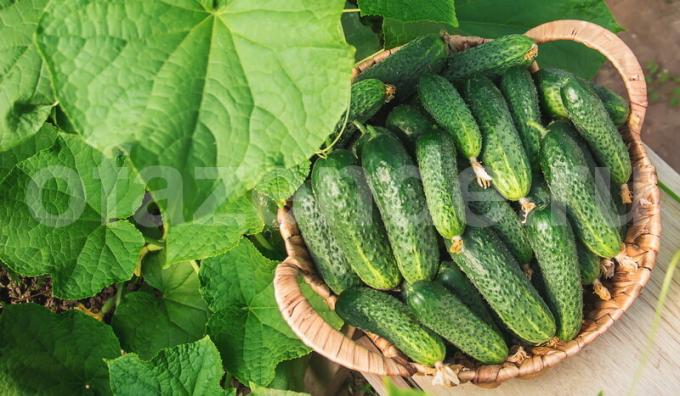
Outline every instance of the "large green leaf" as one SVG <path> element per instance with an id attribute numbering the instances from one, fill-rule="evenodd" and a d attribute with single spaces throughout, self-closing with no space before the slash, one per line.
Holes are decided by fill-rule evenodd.
<path id="1" fill-rule="evenodd" d="M 0 183 L 7 176 L 16 164 L 33 155 L 52 146 L 57 138 L 57 129 L 49 124 L 45 124 L 37 133 L 31 136 L 12 148 L 6 151 L 0 153 Z"/>
<path id="2" fill-rule="evenodd" d="M 289 390 L 282 390 L 269 388 L 261 387 L 255 384 L 251 384 L 251 391 L 250 395 L 255 396 L 309 396 L 309 393 L 291 391 Z"/>
<path id="3" fill-rule="evenodd" d="M 459 33 L 464 34 L 493 38 L 512 33 L 523 33 L 531 28 L 548 21 L 560 19 L 578 19 L 590 21 L 601 25 L 615 32 L 621 30 L 603 0 L 571 0 L 559 1 L 529 0 L 523 1 L 520 6 L 515 0 L 456 0 L 456 11 L 459 23 Z M 543 66 L 552 66 L 564 68 L 590 79 L 602 65 L 604 58 L 596 52 L 578 44 L 562 42 L 540 46 L 538 62 Z"/>
<path id="4" fill-rule="evenodd" d="M 57 315 L 37 305 L 30 304 L 6 305 L 0 317 L 0 394 L 9 395 L 27 395 L 31 394 L 52 395 L 74 395 L 92 393 L 105 395 L 110 393 L 107 369 L 103 359 L 112 359 L 120 355 L 120 347 L 117 339 L 110 327 L 78 311 L 70 311 Z"/>
<path id="5" fill-rule="evenodd" d="M 406 22 L 427 21 L 436 22 L 453 25 L 457 24 L 456 17 L 456 13 L 453 0 L 427 0 L 423 1 L 405 0 L 359 0 L 358 3 L 362 15 L 367 15 L 388 17 Z"/>
<path id="6" fill-rule="evenodd" d="M 143 267 L 143 278 L 149 288 L 127 294 L 117 308 L 111 323 L 121 342 L 122 348 L 128 352 L 135 352 L 145 359 L 155 356 L 161 349 L 198 340 L 205 335 L 205 326 L 208 316 L 207 306 L 199 293 L 199 281 L 195 264 L 189 262 L 179 263 L 163 269 L 164 262 L 159 254 L 150 254 L 145 260 Z"/>
<path id="7" fill-rule="evenodd" d="M 18 144 L 38 131 L 48 117 L 55 102 L 52 96 L 49 80 L 41 59 L 33 44 L 33 35 L 36 30 L 40 16 L 49 0 L 0 0 L 0 151 L 4 151 Z"/>
<path id="8" fill-rule="evenodd" d="M 244 384 L 252 382 L 264 386 L 268 385 L 274 378 L 276 366 L 283 361 L 306 355 L 310 351 L 294 334 L 282 317 L 275 300 L 272 281 L 277 262 L 265 258 L 248 239 L 243 239 L 236 247 L 224 255 L 206 260 L 202 263 L 199 275 L 201 283 L 201 291 L 210 309 L 213 313 L 208 322 L 208 333 L 219 349 L 226 369 Z M 335 314 L 324 309 L 318 298 L 314 302 L 317 310 L 332 324 L 339 327 L 341 323 Z"/>
<path id="9" fill-rule="evenodd" d="M 60 134 L 52 148 L 41 152 L 21 162 L 0 185 L 0 259 L 12 270 L 25 276 L 52 275 L 53 295 L 66 299 L 78 299 L 94 295 L 108 285 L 129 279 L 132 275 L 139 253 L 144 241 L 140 232 L 125 218 L 133 214 L 142 201 L 144 188 L 137 174 L 125 157 L 110 158 L 83 142 L 79 136 Z"/>
<path id="10" fill-rule="evenodd" d="M 255 191 L 265 195 L 277 203 L 279 206 L 283 206 L 286 200 L 292 197 L 292 196 L 302 184 L 305 180 L 310 170 L 310 161 L 305 161 L 297 166 L 289 169 L 276 169 L 266 175 L 256 187 Z"/>
<path id="11" fill-rule="evenodd" d="M 165 349 L 149 361 L 142 360 L 134 353 L 125 355 L 116 359 L 107 361 L 109 369 L 111 386 L 114 395 L 175 395 L 216 396 L 225 394 L 225 390 L 221 388 L 220 381 L 224 374 L 219 353 L 210 338 L 206 337 L 193 343 L 184 344 Z"/>
<path id="12" fill-rule="evenodd" d="M 422 35 L 429 34 L 436 34 L 444 32 L 452 33 L 456 28 L 452 25 L 441 23 L 428 21 L 410 22 L 405 22 L 392 18 L 384 18 L 382 25 L 386 49 L 393 48 L 404 44 Z"/>
<path id="13" fill-rule="evenodd" d="M 49 67 L 58 100 L 74 127 L 90 143 L 102 149 L 125 144 L 163 212 L 169 244 L 206 245 L 190 258 L 202 258 L 227 250 L 215 232 L 204 233 L 202 224 L 222 223 L 233 212 L 227 203 L 255 186 L 259 179 L 273 169 L 295 167 L 314 153 L 332 130 L 348 101 L 353 52 L 344 40 L 340 23 L 343 1 L 287 0 L 254 1 L 250 0 L 210 1 L 181 0 L 149 1 L 127 0 L 87 0 L 75 2 L 51 2 L 41 22 L 36 41 Z M 246 221 L 239 233 L 248 232 L 250 224 Z M 226 226 L 221 228 L 233 235 L 234 227 Z"/>

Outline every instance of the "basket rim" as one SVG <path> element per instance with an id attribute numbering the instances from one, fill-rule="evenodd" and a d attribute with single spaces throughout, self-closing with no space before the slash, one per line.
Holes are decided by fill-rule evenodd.
<path id="1" fill-rule="evenodd" d="M 604 54 L 615 66 L 623 78 L 631 108 L 627 137 L 634 173 L 632 180 L 634 200 L 631 210 L 633 217 L 625 239 L 625 253 L 640 263 L 636 272 L 625 272 L 618 266 L 612 282 L 614 286 L 611 301 L 597 301 L 591 311 L 585 311 L 583 327 L 574 340 L 551 347 L 532 347 L 530 357 L 497 365 L 479 365 L 456 367 L 456 373 L 460 381 L 494 386 L 511 378 L 534 375 L 575 354 L 607 330 L 633 303 L 649 279 L 656 262 L 661 233 L 660 198 L 655 169 L 647 156 L 640 134 L 647 106 L 646 85 L 640 64 L 630 48 L 615 34 L 590 22 L 574 20 L 559 20 L 540 25 L 524 33 L 539 44 L 559 40 L 571 40 L 579 42 Z M 288 257 L 277 266 L 274 283 L 276 299 L 280 310 L 292 330 L 307 345 L 330 360 L 354 370 L 373 374 L 408 376 L 416 374 L 433 375 L 434 369 L 411 362 L 387 341 L 373 334 L 366 334 L 382 355 L 368 350 L 328 325 L 312 310 L 297 286 L 297 277 L 302 276 L 312 289 L 324 299 L 332 310 L 337 298 L 317 276 L 288 204 L 278 212 L 281 235 L 286 245 Z M 473 36 L 443 35 L 450 47 L 461 49 L 480 44 L 490 40 Z M 396 48 L 382 51 L 359 63 L 353 70 L 353 79 L 368 68 L 400 50 Z M 535 62 L 531 71 L 539 70 Z"/>

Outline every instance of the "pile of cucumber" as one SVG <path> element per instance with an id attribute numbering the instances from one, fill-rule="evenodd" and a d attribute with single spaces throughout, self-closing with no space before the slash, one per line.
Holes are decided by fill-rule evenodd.
<path id="1" fill-rule="evenodd" d="M 336 311 L 347 323 L 386 338 L 414 362 L 442 368 L 449 350 L 483 364 L 501 364 L 509 358 L 509 345 L 552 345 L 574 339 L 583 323 L 584 286 L 605 300 L 611 297 L 599 279 L 610 273 L 613 261 L 629 271 L 637 264 L 622 252 L 626 207 L 630 200 L 631 160 L 618 128 L 628 120 L 629 104 L 616 94 L 560 69 L 545 69 L 532 75 L 528 69 L 537 55 L 537 45 L 524 35 L 509 35 L 455 54 L 438 35 L 419 37 L 388 58 L 364 71 L 353 85 L 351 105 L 330 140 L 335 146 L 316 159 L 309 179 L 293 196 L 293 214 L 321 277 L 338 296 Z"/>

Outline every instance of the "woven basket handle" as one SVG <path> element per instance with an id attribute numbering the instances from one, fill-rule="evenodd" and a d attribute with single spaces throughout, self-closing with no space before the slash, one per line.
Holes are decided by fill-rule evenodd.
<path id="1" fill-rule="evenodd" d="M 559 20 L 540 25 L 524 33 L 539 44 L 563 40 L 576 41 L 603 54 L 616 68 L 623 80 L 628 93 L 631 109 L 631 114 L 628 120 L 628 127 L 634 138 L 639 141 L 647 107 L 647 88 L 642 68 L 633 52 L 620 38 L 610 31 L 594 23 L 576 20 Z"/>
<path id="2" fill-rule="evenodd" d="M 301 275 L 314 292 L 321 296 L 330 308 L 334 309 L 336 298 L 325 284 L 315 273 L 305 246 L 294 219 L 287 208 L 280 208 L 278 214 L 281 234 L 285 242 L 288 256 L 286 260 L 277 266 L 274 279 L 276 300 L 282 315 L 293 331 L 306 345 L 332 361 L 351 369 L 380 375 L 399 376 L 409 376 L 415 373 L 416 369 L 405 361 L 398 361 L 367 349 L 333 328 L 317 313 L 301 292 L 298 281 Z M 392 348 L 389 344 L 386 349 Z"/>

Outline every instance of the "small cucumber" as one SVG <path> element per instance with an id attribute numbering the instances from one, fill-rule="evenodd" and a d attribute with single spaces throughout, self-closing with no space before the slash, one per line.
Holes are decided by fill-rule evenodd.
<path id="1" fill-rule="evenodd" d="M 538 55 L 538 47 L 528 36 L 513 34 L 498 38 L 494 40 L 452 55 L 443 70 L 442 75 L 452 81 L 466 79 L 478 75 L 497 76 L 516 66 L 529 66 Z"/>
<path id="2" fill-rule="evenodd" d="M 424 328 L 414 317 L 407 306 L 391 295 L 364 287 L 353 287 L 344 291 L 339 297 L 335 306 L 335 312 L 346 322 L 361 329 L 378 335 L 386 339 L 412 360 L 418 363 L 431 366 L 445 359 L 445 345 L 441 339 Z"/>
<path id="3" fill-rule="evenodd" d="M 621 195 L 624 203 L 630 203 L 630 192 L 626 184 L 632 173 L 632 167 L 627 148 L 620 134 L 612 121 L 598 96 L 580 82 L 571 78 L 562 88 L 562 99 L 567 110 L 571 121 L 579 132 L 585 139 L 599 163 L 605 166 L 609 169 L 612 179 L 617 185 L 621 185 Z"/>
<path id="4" fill-rule="evenodd" d="M 627 100 L 622 97 L 621 96 L 605 87 L 596 84 L 592 84 L 593 89 L 602 101 L 610 117 L 616 126 L 621 127 L 626 123 L 630 114 L 630 106 Z"/>
<path id="5" fill-rule="evenodd" d="M 494 186 L 504 198 L 513 201 L 519 201 L 524 205 L 531 186 L 532 176 L 529 160 L 525 152 L 506 103 L 500 91 L 491 80 L 485 77 L 476 77 L 464 82 L 464 90 L 466 98 L 482 132 L 484 145 L 482 155 L 482 159 L 492 178 Z M 526 207 L 525 212 L 530 211 L 531 207 Z"/>
<path id="6" fill-rule="evenodd" d="M 561 88 L 569 79 L 574 77 L 574 75 L 564 70 L 555 68 L 546 68 L 540 70 L 534 74 L 535 83 L 538 89 L 541 107 L 545 113 L 554 119 L 564 119 L 568 118 L 568 113 L 562 101 L 561 92 Z"/>
<path id="7" fill-rule="evenodd" d="M 493 231 L 474 227 L 468 226 L 463 236 L 465 248 L 460 254 L 451 255 L 454 261 L 479 291 L 507 328 L 522 340 L 532 344 L 540 344 L 548 341 L 555 335 L 556 327 L 554 318 L 548 307 L 526 277 L 521 271 L 518 264 L 507 249 Z"/>
<path id="8" fill-rule="evenodd" d="M 395 86 L 397 91 L 397 99 L 402 100 L 412 95 L 415 91 L 419 76 L 428 72 L 437 73 L 443 66 L 448 55 L 448 47 L 439 35 L 424 35 L 409 42 L 392 55 L 362 72 L 356 80 L 377 79 Z"/>
<path id="9" fill-rule="evenodd" d="M 452 242 L 452 250 L 457 253 L 462 247 L 461 235 L 465 227 L 465 208 L 457 175 L 457 169 L 456 152 L 453 140 L 445 131 L 433 130 L 420 136 L 416 143 L 416 155 L 427 204 L 434 226 L 441 236 Z"/>
<path id="10" fill-rule="evenodd" d="M 537 90 L 530 73 L 525 67 L 515 67 L 503 74 L 500 81 L 500 87 L 507 102 L 524 148 L 533 170 L 539 170 L 539 155 L 542 137 L 545 133 L 545 129 L 542 125 L 541 113 L 539 106 Z"/>
<path id="11" fill-rule="evenodd" d="M 430 280 L 435 277 L 439 264 L 439 255 L 437 239 L 427 207 L 426 200 L 416 166 L 401 142 L 386 129 L 368 126 L 364 142 L 360 145 L 362 165 L 371 191 L 379 209 L 400 271 L 406 281 L 411 283 L 421 280 Z"/>
<path id="12" fill-rule="evenodd" d="M 436 280 L 453 293 L 475 313 L 480 318 L 495 328 L 496 327 L 493 315 L 492 315 L 482 297 L 462 271 L 453 262 L 442 262 Z"/>
<path id="13" fill-rule="evenodd" d="M 420 281 L 411 285 L 408 295 L 407 302 L 419 322 L 445 339 L 465 353 L 484 364 L 501 364 L 508 355 L 508 348 L 501 334 L 492 326 L 478 317 L 457 297 L 440 284 L 435 282 Z"/>
<path id="14" fill-rule="evenodd" d="M 424 114 L 417 108 L 413 106 L 404 104 L 395 107 L 389 114 L 385 122 L 387 128 L 394 132 L 399 132 L 410 142 L 415 142 L 420 135 L 428 131 L 432 128 L 434 123 L 428 116 Z"/>
<path id="15" fill-rule="evenodd" d="M 382 107 L 386 103 L 392 100 L 395 94 L 395 87 L 376 79 L 367 79 L 353 84 L 351 88 L 351 97 L 349 109 L 342 116 L 338 122 L 331 137 L 327 141 L 328 145 L 334 142 L 338 135 L 342 132 L 340 139 L 336 144 L 336 147 L 341 148 L 346 147 L 347 143 L 351 140 L 356 128 L 353 123 L 354 121 L 365 122 L 376 114 Z"/>
<path id="16" fill-rule="evenodd" d="M 358 276 L 353 272 L 347 257 L 341 248 L 334 233 L 330 232 L 330 226 L 320 211 L 316 200 L 311 190 L 311 185 L 308 180 L 298 189 L 293 198 L 293 213 L 306 245 L 321 276 L 334 293 L 339 294 L 347 288 L 361 283 Z"/>
<path id="17" fill-rule="evenodd" d="M 537 208 L 542 208 L 548 206 L 551 202 L 550 190 L 542 174 L 538 172 L 535 172 L 532 177 L 533 183 L 529 195 L 530 200 L 535 203 Z"/>
<path id="18" fill-rule="evenodd" d="M 423 106 L 439 125 L 453 137 L 458 152 L 469 160 L 480 184 L 488 186 L 491 179 L 477 159 L 482 151 L 482 135 L 473 115 L 454 86 L 443 77 L 429 74 L 421 77 L 418 86 L 418 93 Z"/>
<path id="19" fill-rule="evenodd" d="M 561 211 L 556 205 L 533 211 L 527 218 L 527 228 L 530 242 L 535 253 L 545 287 L 547 301 L 553 312 L 557 323 L 557 335 L 560 340 L 567 341 L 573 339 L 579 332 L 583 318 L 583 302 L 581 281 L 575 239 L 565 212 Z"/>
<path id="20" fill-rule="evenodd" d="M 594 179 L 590 171 L 582 150 L 570 136 L 551 124 L 549 133 L 544 137 L 541 155 L 541 166 L 547 183 L 548 183 L 553 201 L 566 206 L 578 235 L 583 242 L 591 251 L 600 256 L 610 258 L 616 256 L 623 245 L 611 211 L 611 206 L 602 200 L 597 190 Z"/>
<path id="21" fill-rule="evenodd" d="M 371 193 L 361 169 L 357 164 L 354 156 L 348 150 L 335 150 L 324 159 L 319 159 L 315 162 L 311 176 L 313 191 L 322 213 L 327 220 L 340 246 L 349 260 L 351 267 L 363 282 L 376 289 L 392 289 L 402 281 L 381 220 L 372 200 Z"/>
<path id="22" fill-rule="evenodd" d="M 469 188 L 464 190 L 466 202 L 471 210 L 471 214 L 479 216 L 488 223 L 523 268 L 530 262 L 533 257 L 533 253 L 525 229 L 521 223 L 521 219 L 512 207 L 498 192 L 493 189 L 483 189 L 471 182 Z"/>
<path id="23" fill-rule="evenodd" d="M 576 244 L 578 252 L 578 258 L 580 267 L 581 283 L 584 285 L 592 285 L 594 294 L 595 294 L 601 299 L 607 301 L 611 299 L 611 295 L 608 289 L 601 283 L 600 278 L 602 274 L 601 260 L 598 256 L 591 252 L 577 240 Z"/>

